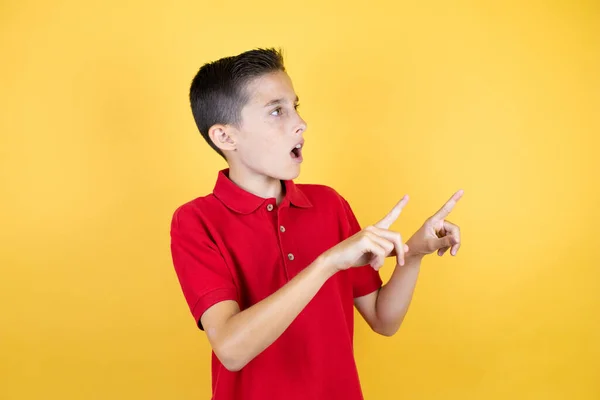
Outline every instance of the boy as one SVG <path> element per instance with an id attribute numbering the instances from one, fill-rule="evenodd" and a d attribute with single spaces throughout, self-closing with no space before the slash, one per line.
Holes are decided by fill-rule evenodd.
<path id="1" fill-rule="evenodd" d="M 321 185 L 303 185 L 292 182 L 300 173 L 306 123 L 298 113 L 298 99 L 279 52 L 272 49 L 257 49 L 204 65 L 192 81 L 190 92 L 191 109 L 203 139 L 228 162 L 228 168 L 219 172 L 213 192 L 182 205 L 174 212 L 171 229 L 171 248 L 174 266 L 186 300 L 198 327 L 205 331 L 212 349 L 212 395 L 214 400 L 261 399 L 335 399 L 354 400 L 363 399 L 353 353 L 353 306 L 375 332 L 389 337 L 397 331 L 408 309 L 423 256 L 436 251 L 442 256 L 448 249 L 454 256 L 460 247 L 460 228 L 444 220 L 463 193 L 458 192 L 403 245 L 400 234 L 388 229 L 408 201 L 407 195 L 377 224 L 361 229 L 348 203 L 334 189 Z M 396 256 L 397 264 L 390 282 L 383 286 L 378 271 L 387 256 Z"/>

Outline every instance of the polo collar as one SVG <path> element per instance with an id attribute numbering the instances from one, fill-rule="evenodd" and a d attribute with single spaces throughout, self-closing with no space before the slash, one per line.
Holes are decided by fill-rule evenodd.
<path id="1" fill-rule="evenodd" d="M 263 198 L 246 191 L 229 179 L 229 168 L 220 171 L 213 191 L 213 194 L 230 209 L 236 212 L 244 214 L 249 214 L 255 211 L 265 202 L 269 200 L 268 198 Z M 309 200 L 297 185 L 291 180 L 285 180 L 285 195 L 282 201 L 281 206 L 285 205 L 289 203 L 297 207 L 305 208 L 313 206 Z"/>

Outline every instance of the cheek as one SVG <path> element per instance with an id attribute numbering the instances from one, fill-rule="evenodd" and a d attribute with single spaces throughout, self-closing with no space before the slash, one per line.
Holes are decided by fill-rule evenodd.
<path id="1" fill-rule="evenodd" d="M 255 151 L 273 151 L 277 150 L 281 143 L 281 135 L 280 133 L 282 128 L 280 127 L 281 123 L 274 123 L 265 121 L 261 125 L 255 132 L 254 138 L 250 138 L 252 142 L 251 145 Z"/>
<path id="2" fill-rule="evenodd" d="M 269 132 L 261 131 L 255 132 L 248 134 L 244 141 L 241 155 L 245 162 L 254 165 L 261 165 L 268 160 L 272 160 L 280 151 L 277 145 L 278 141 Z"/>
<path id="3" fill-rule="evenodd" d="M 282 150 L 282 145 L 285 129 L 285 120 L 283 118 L 275 120 L 270 120 L 264 119 L 245 126 L 244 133 L 241 144 L 242 154 L 242 158 L 253 164 L 260 164 L 266 160 L 281 156 Z"/>

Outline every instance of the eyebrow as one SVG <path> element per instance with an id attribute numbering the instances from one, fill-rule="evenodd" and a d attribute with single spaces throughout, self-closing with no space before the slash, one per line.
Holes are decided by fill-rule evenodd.
<path id="1" fill-rule="evenodd" d="M 273 100 L 268 102 L 264 107 L 268 107 L 284 103 L 284 99 L 275 99 Z M 299 102 L 299 98 L 300 97 L 296 96 L 295 100 L 295 104 Z"/>

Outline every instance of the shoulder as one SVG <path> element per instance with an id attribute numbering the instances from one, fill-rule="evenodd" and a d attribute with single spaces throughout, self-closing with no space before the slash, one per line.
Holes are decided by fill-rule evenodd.
<path id="1" fill-rule="evenodd" d="M 328 220 L 333 215 L 344 233 L 344 238 L 349 236 L 360 230 L 360 225 L 347 199 L 337 190 L 327 185 L 315 184 L 300 184 L 299 187 L 313 205 L 317 214 L 323 216 L 324 220 Z"/>
<path id="2" fill-rule="evenodd" d="M 321 184 L 297 184 L 297 186 L 313 204 L 325 204 L 330 203 L 340 204 L 346 203 L 346 199 L 335 189 L 333 187 Z"/>
<path id="3" fill-rule="evenodd" d="M 218 207 L 219 203 L 213 193 L 202 196 L 187 201 L 177 206 L 173 212 L 171 223 L 172 228 L 178 228 L 178 227 L 202 224 L 202 221 L 205 220 L 207 215 L 211 215 L 211 211 Z"/>
<path id="4" fill-rule="evenodd" d="M 353 215 L 352 209 L 347 199 L 337 190 L 330 186 L 319 184 L 298 184 L 298 186 L 302 192 L 316 209 L 321 209 L 328 213 L 334 211 L 336 214 L 345 218 L 349 215 Z"/>

